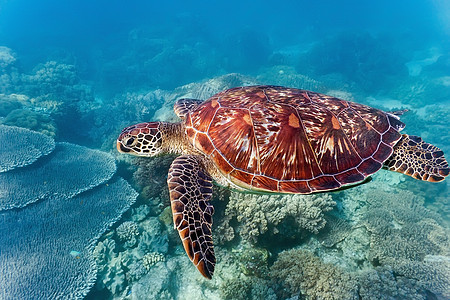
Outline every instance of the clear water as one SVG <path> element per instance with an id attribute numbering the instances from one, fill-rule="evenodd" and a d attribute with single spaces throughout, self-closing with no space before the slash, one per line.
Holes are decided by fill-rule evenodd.
<path id="1" fill-rule="evenodd" d="M 284 299 L 445 299 L 450 299 L 449 214 L 449 181 L 432 184 L 382 170 L 367 184 L 340 192 L 317 196 L 287 197 L 241 194 L 215 187 L 213 235 L 218 262 L 212 281 L 205 280 L 189 261 L 172 226 L 165 175 L 174 156 L 151 159 L 134 158 L 116 153 L 115 141 L 122 128 L 135 123 L 154 120 L 177 121 L 171 107 L 177 98 L 190 97 L 204 99 L 221 90 L 239 85 L 274 84 L 318 91 L 386 110 L 409 109 L 402 117 L 408 134 L 415 134 L 450 154 L 450 4 L 446 1 L 226 1 L 220 3 L 168 1 L 40 1 L 0 0 L 0 124 L 30 129 L 48 135 L 58 143 L 67 142 L 98 150 L 116 160 L 117 169 L 108 173 L 100 185 L 80 183 L 70 172 L 99 172 L 88 159 L 81 169 L 70 167 L 55 172 L 54 152 L 48 155 L 32 154 L 37 161 L 0 174 L 0 196 L 5 203 L 29 203 L 25 207 L 0 210 L 0 297 L 1 299 L 35 298 L 140 299 Z M 16 181 L 25 167 L 32 171 L 48 165 L 53 166 L 47 180 Z M 66 175 L 75 192 L 56 190 L 52 195 L 40 186 Z M 20 136 L 7 135 L 7 127 L 0 127 L 1 143 L 19 148 L 30 141 Z M 100 190 L 125 184 L 120 176 L 139 193 L 135 202 L 133 192 L 97 195 Z M 5 189 L 12 186 L 37 191 L 40 196 L 17 199 L 19 194 Z M 111 209 L 105 214 L 100 204 L 96 213 L 87 199 L 100 199 Z M 23 220 L 32 209 L 42 212 L 45 220 Z M 17 225 L 24 233 L 19 243 L 7 234 Z M 86 205 L 85 210 L 74 204 L 69 208 L 56 205 L 54 201 L 72 201 Z M 63 214 L 79 215 L 79 223 Z M 35 222 L 43 229 L 27 230 Z M 53 224 L 62 225 L 61 230 L 50 230 Z M 86 218 L 102 220 L 91 224 Z M 53 244 L 43 246 L 47 237 Z"/>

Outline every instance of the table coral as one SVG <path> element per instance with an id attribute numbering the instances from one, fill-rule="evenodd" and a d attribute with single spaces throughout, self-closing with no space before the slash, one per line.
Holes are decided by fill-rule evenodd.
<path id="1" fill-rule="evenodd" d="M 0 255 L 0 299 L 82 299 L 88 292 L 95 282 L 97 271 L 92 253 L 93 244 L 106 229 L 113 224 L 130 205 L 135 201 L 137 194 L 122 178 L 107 185 L 105 184 L 90 191 L 71 198 L 50 198 L 22 208 L 0 212 L 0 246 L 1 250 Z M 75 256 L 71 255 L 75 251 L 80 254 Z"/>
<path id="2" fill-rule="evenodd" d="M 115 172 L 116 168 L 114 160 L 109 154 L 103 152 L 72 144 L 66 143 L 58 143 L 54 151 L 43 160 L 40 160 L 29 166 L 13 170 L 8 172 L 0 173 L 0 190 L 5 192 L 0 193 L 0 210 L 22 207 L 28 204 L 44 199 L 63 199 L 68 198 L 94 187 L 110 179 Z M 18 147 L 23 145 L 18 143 Z M 21 140 L 15 140 L 16 143 Z"/>
<path id="3" fill-rule="evenodd" d="M 22 128 L 10 126 L 0 125 L 0 139 L 2 142 L 2 151 L 0 151 L 0 172 L 3 172 L 28 165 L 34 162 L 40 157 L 48 154 L 53 151 L 55 147 L 55 143 L 53 139 L 43 134 Z"/>

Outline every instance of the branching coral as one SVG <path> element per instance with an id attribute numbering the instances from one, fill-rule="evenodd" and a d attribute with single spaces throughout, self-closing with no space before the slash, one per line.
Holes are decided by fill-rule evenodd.
<path id="1" fill-rule="evenodd" d="M 111 178 L 116 169 L 114 159 L 109 154 L 99 151 L 89 149 L 85 147 L 67 143 L 58 143 L 55 149 L 51 154 L 29 166 L 21 168 L 0 174 L 0 210 L 22 207 L 28 204 L 43 199 L 64 199 L 73 196 L 96 186 Z M 15 140 L 17 147 L 22 147 L 21 143 L 17 140 Z"/>
<path id="2" fill-rule="evenodd" d="M 336 244 L 345 239 L 352 232 L 353 228 L 348 222 L 343 219 L 338 218 L 333 216 L 329 216 L 325 218 L 327 222 L 324 229 L 318 237 L 322 244 L 326 247 L 332 247 Z"/>
<path id="3" fill-rule="evenodd" d="M 37 67 L 33 75 L 24 75 L 23 82 L 29 85 L 29 91 L 31 92 L 31 96 L 36 96 L 64 92 L 67 86 L 72 86 L 78 83 L 79 79 L 76 74 L 75 67 L 72 65 L 62 64 L 55 61 L 50 61 Z"/>
<path id="4" fill-rule="evenodd" d="M 271 275 L 283 286 L 288 290 L 288 298 L 299 294 L 309 299 L 358 299 L 357 288 L 357 283 L 351 276 L 333 265 L 324 263 L 317 257 L 310 252 L 304 250 L 295 249 L 286 251 L 280 253 L 278 258 L 273 265 L 271 269 Z"/>
<path id="5" fill-rule="evenodd" d="M 0 117 L 5 117 L 11 112 L 14 110 L 19 109 L 23 107 L 23 104 L 19 101 L 10 95 L 8 95 L 0 94 Z"/>
<path id="6" fill-rule="evenodd" d="M 2 69 L 6 69 L 9 66 L 13 64 L 16 60 L 16 58 L 14 54 L 10 48 L 2 46 L 0 46 L 0 71 L 2 71 Z"/>
<path id="7" fill-rule="evenodd" d="M 372 234 L 371 239 L 370 259 L 376 263 L 389 264 L 395 268 L 400 260 L 422 261 L 427 254 L 436 255 L 445 253 L 449 247 L 450 239 L 441 226 L 442 221 L 439 215 L 429 210 L 423 206 L 424 199 L 408 191 L 394 188 L 395 189 L 385 191 L 381 190 L 373 191 L 368 191 L 366 195 L 368 203 L 364 209 L 363 223 Z"/>
<path id="8" fill-rule="evenodd" d="M 8 114 L 4 119 L 2 123 L 6 125 L 16 126 L 25 128 L 40 132 L 49 136 L 54 137 L 56 136 L 56 132 L 57 130 L 55 122 L 47 115 L 26 109 L 15 109 Z"/>
<path id="9" fill-rule="evenodd" d="M 335 204 L 331 196 L 327 194 L 313 195 L 269 195 L 247 194 L 236 192 L 232 192 L 226 210 L 226 215 L 235 217 L 241 224 L 239 233 L 244 239 L 255 242 L 260 235 L 269 231 L 273 234 L 282 233 L 291 236 L 305 229 L 313 233 L 318 233 L 326 224 L 323 213 L 332 209 Z"/>
<path id="10" fill-rule="evenodd" d="M 0 125 L 0 139 L 2 142 L 2 151 L 0 151 L 0 172 L 4 172 L 18 167 L 22 167 L 32 163 L 42 156 L 50 153 L 55 147 L 55 143 L 53 139 L 43 134 L 31 131 L 30 130 L 11 126 Z"/>
<path id="11" fill-rule="evenodd" d="M 405 277 L 400 276 L 396 276 L 390 267 L 376 267 L 378 268 L 363 271 L 355 274 L 355 278 L 357 279 L 359 287 L 359 293 L 360 299 L 367 300 L 392 299 L 400 299 L 423 300 L 427 299 L 425 290 L 420 287 L 415 280 L 411 280 Z"/>
<path id="12" fill-rule="evenodd" d="M 437 295 L 443 295 L 445 299 L 450 293 L 448 287 L 449 269 L 448 258 L 450 246 L 450 238 L 443 225 L 444 221 L 438 214 L 424 207 L 424 198 L 416 193 L 385 183 L 379 184 L 377 190 L 360 187 L 364 192 L 365 205 L 359 211 L 361 222 L 365 227 L 370 235 L 370 246 L 366 258 L 374 265 L 392 268 L 396 275 L 401 276 L 404 281 L 415 282 L 411 289 L 422 290 L 415 299 L 425 299 L 423 290 L 427 290 Z M 352 196 L 356 199 L 362 195 L 356 194 Z M 398 297 L 413 298 L 404 296 L 398 293 Z M 403 293 L 408 293 L 408 287 Z"/>
<path id="13" fill-rule="evenodd" d="M 151 267 L 153 271 L 158 269 L 157 262 L 165 262 L 165 255 L 168 250 L 168 240 L 157 217 L 150 217 L 140 221 L 138 225 L 132 221 L 125 221 L 116 229 L 116 233 L 123 232 L 119 235 L 126 239 L 134 238 L 139 228 L 143 231 L 136 240 L 137 246 L 131 247 L 123 247 L 129 245 L 129 240 L 123 241 L 117 233 L 117 237 L 113 232 L 108 233 L 105 238 L 96 244 L 94 253 L 98 268 L 98 278 L 96 284 L 96 289 L 101 290 L 105 289 L 114 294 L 126 293 L 128 287 L 139 280 L 147 274 Z"/>
<path id="14" fill-rule="evenodd" d="M 116 230 L 117 235 L 119 239 L 126 242 L 126 245 L 131 247 L 136 244 L 136 238 L 139 234 L 139 232 L 138 227 L 136 223 L 132 221 L 126 221 L 118 226 Z"/>
<path id="15" fill-rule="evenodd" d="M 92 256 L 92 246 L 99 237 L 135 200 L 137 194 L 124 180 L 120 179 L 108 185 L 103 185 L 92 190 L 71 198 L 51 198 L 23 208 L 0 212 L 0 246 L 1 250 L 0 255 L 0 299 L 48 299 L 52 298 L 79 299 L 83 298 L 94 284 L 97 272 L 94 260 Z"/>
<path id="16" fill-rule="evenodd" d="M 434 255 L 427 255 L 422 262 L 406 261 L 398 264 L 396 271 L 401 275 L 417 280 L 421 286 L 437 295 L 438 295 L 445 299 L 450 298 L 450 256 Z"/>

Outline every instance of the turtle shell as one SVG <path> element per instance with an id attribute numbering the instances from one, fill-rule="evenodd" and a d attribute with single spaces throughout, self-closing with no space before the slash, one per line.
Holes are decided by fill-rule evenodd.
<path id="1" fill-rule="evenodd" d="M 252 86 L 229 89 L 213 96 L 187 115 L 185 121 L 186 134 L 194 146 L 210 158 L 226 178 L 238 186 L 251 190 L 284 193 L 299 193 L 304 194 L 337 189 L 344 185 L 359 182 L 380 169 L 393 152 L 393 147 L 401 137 L 400 131 L 405 125 L 395 116 L 374 108 L 309 91 L 275 86 Z"/>

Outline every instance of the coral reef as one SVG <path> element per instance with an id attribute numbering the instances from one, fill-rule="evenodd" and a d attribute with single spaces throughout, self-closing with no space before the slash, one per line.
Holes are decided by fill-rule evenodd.
<path id="1" fill-rule="evenodd" d="M 140 235 L 139 234 L 138 226 L 135 222 L 131 221 L 126 221 L 119 225 L 116 229 L 116 233 L 119 239 L 123 241 L 125 241 L 127 246 L 130 247 L 134 246 L 136 243 L 136 237 Z"/>
<path id="2" fill-rule="evenodd" d="M 3 172 L 28 165 L 36 161 L 40 157 L 48 154 L 54 150 L 55 146 L 54 140 L 47 136 L 30 130 L 11 126 L 0 125 L 0 139 L 2 142 L 2 150 L 0 153 L 0 172 Z"/>
<path id="3" fill-rule="evenodd" d="M 358 299 L 357 284 L 355 280 L 347 273 L 331 264 L 324 263 L 317 257 L 308 251 L 297 249 L 293 249 L 280 253 L 277 259 L 271 268 L 271 274 L 281 285 L 287 289 L 288 293 L 287 297 L 291 297 L 299 294 L 307 299 Z"/>
<path id="4" fill-rule="evenodd" d="M 332 247 L 338 243 L 342 241 L 352 233 L 353 229 L 352 225 L 347 221 L 343 219 L 334 216 L 325 216 L 326 224 L 318 237 L 324 247 Z"/>
<path id="5" fill-rule="evenodd" d="M 79 81 L 75 68 L 73 65 L 62 64 L 55 61 L 50 61 L 36 67 L 32 75 L 22 75 L 23 88 L 26 92 L 26 94 L 33 98 L 33 104 L 38 105 L 43 108 L 49 109 L 53 107 L 46 104 L 50 101 L 55 101 L 62 102 L 62 99 L 57 99 L 64 97 L 66 100 L 73 92 L 73 88 Z M 58 109 L 59 103 L 53 108 L 53 112 Z"/>
<path id="6" fill-rule="evenodd" d="M 13 65 L 16 60 L 16 57 L 12 50 L 9 48 L 4 46 L 0 46 L 0 71 L 2 71 L 8 67 L 12 65 Z"/>
<path id="7" fill-rule="evenodd" d="M 130 285 L 144 278 L 152 267 L 152 274 L 160 269 L 157 265 L 158 262 L 165 262 L 168 249 L 168 237 L 163 227 L 157 217 L 149 217 L 141 219 L 138 224 L 134 221 L 125 221 L 116 228 L 116 235 L 112 234 L 107 235 L 99 241 L 94 250 L 94 255 L 98 269 L 98 276 L 95 289 L 98 291 L 107 291 L 115 295 L 126 293 Z M 137 240 L 137 232 L 142 232 Z"/>
<path id="8" fill-rule="evenodd" d="M 377 190 L 373 189 L 368 185 L 363 185 L 348 192 L 343 199 L 343 211 L 347 213 L 348 217 L 359 224 L 354 232 L 359 231 L 363 232 L 369 242 L 364 242 L 364 239 L 358 238 L 364 249 L 356 251 L 358 243 L 353 239 L 353 233 L 336 247 L 342 250 L 344 254 L 349 252 L 358 253 L 355 257 L 359 263 L 368 267 L 365 262 L 369 262 L 374 266 L 390 267 L 397 276 L 395 281 L 390 280 L 390 284 L 397 286 L 398 296 L 414 294 L 414 290 L 420 290 L 416 297 L 411 296 L 412 299 L 425 299 L 425 291 L 438 295 L 448 295 L 448 264 L 450 241 L 448 233 L 444 227 L 444 221 L 439 214 L 425 207 L 425 193 L 409 191 L 408 181 L 389 180 L 399 175 L 387 173 L 375 176 L 377 181 Z M 388 289 L 387 281 L 379 284 Z M 398 282 L 400 277 L 403 282 Z"/>
<path id="9" fill-rule="evenodd" d="M 363 223 L 371 234 L 371 246 L 369 257 L 372 261 L 379 263 L 392 265 L 395 270 L 396 262 L 404 259 L 415 261 L 422 261 L 427 254 L 435 255 L 442 254 L 448 249 L 450 240 L 447 234 L 439 224 L 443 221 L 437 214 L 423 207 L 423 198 L 411 192 L 394 188 L 390 192 L 389 190 L 367 191 L 367 197 L 368 203 L 364 209 Z"/>
<path id="10" fill-rule="evenodd" d="M 450 298 L 450 257 L 441 255 L 426 255 L 422 262 L 418 262 L 408 261 L 401 263 L 396 268 L 397 273 L 406 277 L 417 280 L 419 285 L 424 288 L 445 299 Z"/>
<path id="11" fill-rule="evenodd" d="M 243 274 L 249 276 L 255 276 L 262 277 L 267 274 L 268 270 L 268 265 L 269 253 L 267 249 L 261 248 L 246 247 L 238 252 L 234 254 L 238 257 L 237 259 Z"/>
<path id="12" fill-rule="evenodd" d="M 250 77 L 247 77 L 236 73 L 232 73 L 213 78 L 204 82 L 198 82 L 185 85 L 177 88 L 172 91 L 168 97 L 165 97 L 165 100 L 161 108 L 154 112 L 153 120 L 170 121 L 174 122 L 179 121 L 178 117 L 173 113 L 173 106 L 178 98 L 191 98 L 205 100 L 219 92 L 233 87 L 258 84 L 256 80 Z"/>
<path id="13" fill-rule="evenodd" d="M 0 212 L 0 246 L 2 250 L 0 254 L 0 284 L 2 288 L 0 292 L 0 298 L 5 299 L 19 298 L 24 299 L 40 299 L 59 298 L 82 299 L 88 292 L 95 282 L 97 272 L 94 259 L 91 255 L 93 244 L 105 230 L 117 220 L 120 216 L 134 201 L 137 195 L 134 191 L 122 178 L 107 185 L 103 185 L 71 198 L 49 198 L 24 208 Z"/>
<path id="14" fill-rule="evenodd" d="M 28 204 L 43 199 L 61 199 L 68 198 L 94 187 L 110 179 L 115 172 L 116 168 L 114 160 L 109 154 L 96 150 L 92 150 L 85 147 L 67 143 L 58 143 L 54 151 L 43 159 L 40 160 L 31 165 L 4 173 L 0 173 L 0 190 L 5 191 L 0 194 L 0 210 L 22 207 Z M 15 139 L 16 147 L 22 147 L 21 140 Z"/>
<path id="15" fill-rule="evenodd" d="M 355 278 L 357 279 L 359 287 L 359 293 L 360 299 L 367 300 L 390 299 L 400 299 L 423 300 L 428 299 L 425 290 L 420 287 L 415 280 L 411 280 L 405 277 L 395 275 L 390 266 L 378 267 L 374 269 L 369 269 L 355 274 Z"/>
<path id="16" fill-rule="evenodd" d="M 142 258 L 142 262 L 145 269 L 148 270 L 157 263 L 160 262 L 165 261 L 165 257 L 163 254 L 156 252 L 152 252 L 145 254 Z"/>
<path id="17" fill-rule="evenodd" d="M 125 275 L 122 269 L 121 260 L 117 257 L 115 253 L 116 249 L 116 242 L 111 239 L 107 239 L 98 242 L 93 251 L 93 256 L 96 262 L 97 267 L 97 271 L 98 277 L 96 283 L 97 290 L 106 286 L 113 292 L 117 293 L 121 291 L 125 282 Z"/>
<path id="18" fill-rule="evenodd" d="M 13 111 L 13 110 L 20 109 L 24 106 L 23 105 L 17 98 L 12 95 L 10 95 L 0 94 L 0 118 L 2 117 L 6 117 L 9 113 Z"/>
<path id="19" fill-rule="evenodd" d="M 225 215 L 231 216 L 237 219 L 241 224 L 238 229 L 240 235 L 243 239 L 256 243 L 259 236 L 267 232 L 273 235 L 281 235 L 285 238 L 291 238 L 296 235 L 300 234 L 305 230 L 316 234 L 325 226 L 326 222 L 324 216 L 324 212 L 331 210 L 335 204 L 332 198 L 329 194 L 308 195 L 269 195 L 247 194 L 236 192 L 232 192 L 226 210 Z"/>
<path id="20" fill-rule="evenodd" d="M 257 80 L 263 84 L 284 86 L 302 89 L 318 92 L 325 92 L 326 90 L 325 86 L 319 82 L 307 76 L 300 74 L 296 72 L 295 68 L 289 65 L 278 65 L 264 70 L 257 76 Z"/>
<path id="21" fill-rule="evenodd" d="M 39 132 L 55 138 L 57 130 L 56 125 L 52 119 L 48 115 L 36 112 L 26 109 L 15 109 L 8 114 L 3 120 L 2 123 L 5 125 L 16 126 L 29 129 L 35 131 Z"/>

